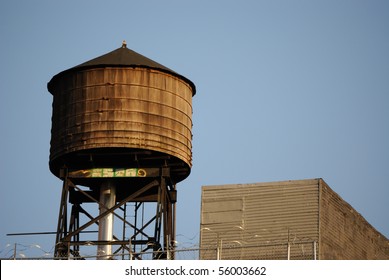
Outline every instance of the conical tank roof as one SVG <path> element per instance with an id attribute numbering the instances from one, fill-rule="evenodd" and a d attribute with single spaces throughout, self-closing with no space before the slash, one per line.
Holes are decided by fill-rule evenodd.
<path id="1" fill-rule="evenodd" d="M 123 41 L 122 46 L 115 50 L 93 59 L 85 62 L 69 69 L 63 71 L 54 76 L 48 83 L 48 89 L 52 94 L 52 85 L 55 81 L 57 79 L 66 73 L 76 71 L 93 68 L 114 67 L 133 67 L 148 68 L 158 70 L 164 72 L 169 73 L 185 81 L 192 87 L 193 91 L 193 95 L 195 95 L 196 89 L 194 83 L 185 77 L 162 65 L 132 50 L 127 48 L 127 45 L 125 41 Z"/>

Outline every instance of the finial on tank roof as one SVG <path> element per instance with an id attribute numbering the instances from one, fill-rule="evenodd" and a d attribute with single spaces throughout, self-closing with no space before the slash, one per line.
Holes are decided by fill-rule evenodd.
<path id="1" fill-rule="evenodd" d="M 122 48 L 126 48 L 127 46 L 127 44 L 125 40 L 123 40 L 122 43 Z"/>

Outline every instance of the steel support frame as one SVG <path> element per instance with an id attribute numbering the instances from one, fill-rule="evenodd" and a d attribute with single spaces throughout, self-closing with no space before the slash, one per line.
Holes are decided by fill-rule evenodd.
<path id="1" fill-rule="evenodd" d="M 85 191 L 73 183 L 72 179 L 65 169 L 64 174 L 58 221 L 54 258 L 59 259 L 82 259 L 80 252 L 80 246 L 105 244 L 112 245 L 119 245 L 119 249 L 112 253 L 112 258 L 121 251 L 122 257 L 124 251 L 127 251 L 130 259 L 142 259 L 143 254 L 149 251 L 153 252 L 153 259 L 174 259 L 174 255 L 170 253 L 175 244 L 175 212 L 176 192 L 175 185 L 171 182 L 169 168 L 162 167 L 160 171 L 159 177 L 154 177 L 152 181 L 120 201 L 116 202 L 115 206 L 100 213 L 98 216 L 94 217 L 88 213 L 81 207 L 81 203 L 71 203 L 69 193 L 74 192 L 85 197 L 85 201 L 93 202 L 100 205 L 100 202 L 91 196 Z M 115 236 L 113 241 L 95 240 L 81 240 L 81 234 L 85 232 L 88 227 L 94 224 L 98 224 L 100 219 L 111 213 L 123 221 L 123 234 L 125 231 L 125 226 L 130 226 L 134 230 L 132 236 L 119 238 Z M 115 210 L 123 210 L 127 203 L 137 201 L 136 198 L 153 188 L 158 188 L 158 193 L 157 200 L 151 203 L 155 204 L 156 210 L 155 215 L 145 223 L 140 223 L 136 219 L 134 224 L 130 223 L 127 218 L 125 210 L 122 215 L 117 214 Z M 80 213 L 85 215 L 91 220 L 80 226 Z M 146 234 L 144 229 L 154 227 L 154 235 Z M 72 205 L 70 218 L 68 223 L 68 204 Z M 136 215 L 139 208 L 139 203 L 137 208 L 134 209 Z"/>

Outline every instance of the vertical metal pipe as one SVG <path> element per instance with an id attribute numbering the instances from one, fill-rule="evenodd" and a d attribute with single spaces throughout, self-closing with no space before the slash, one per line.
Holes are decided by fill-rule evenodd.
<path id="1" fill-rule="evenodd" d="M 125 240 L 126 226 L 127 214 L 126 216 L 127 210 L 127 204 L 126 202 L 123 206 L 123 223 L 122 236 L 122 240 Z M 125 246 L 122 246 L 122 260 L 124 260 L 125 252 Z M 131 241 L 130 241 L 129 245 L 131 245 Z M 131 252 L 131 247 L 130 250 Z M 131 239 L 131 237 L 129 238 Z"/>
<path id="2" fill-rule="evenodd" d="M 290 260 L 291 258 L 291 249 L 290 242 L 288 242 L 287 247 L 287 260 Z"/>
<path id="3" fill-rule="evenodd" d="M 315 240 L 314 243 L 314 260 L 317 260 L 317 244 Z"/>
<path id="4" fill-rule="evenodd" d="M 219 242 L 221 241 L 217 240 L 216 256 L 216 259 L 219 260 L 220 260 L 220 243 Z"/>
<path id="5" fill-rule="evenodd" d="M 166 257 L 167 255 L 166 259 L 168 260 L 171 260 L 170 247 L 170 236 L 168 235 L 166 235 L 166 245 L 167 243 L 166 250 Z"/>
<path id="6" fill-rule="evenodd" d="M 13 259 L 16 260 L 17 248 L 17 243 L 15 243 L 14 246 L 14 252 Z"/>
<path id="7" fill-rule="evenodd" d="M 109 209 L 115 206 L 116 198 L 116 191 L 115 187 L 111 181 L 108 181 L 101 186 L 100 191 L 100 205 L 99 207 L 100 215 L 105 213 Z M 113 213 L 109 213 L 100 219 L 99 222 L 98 241 L 113 241 L 113 220 L 114 216 Z M 97 258 L 102 260 L 106 259 L 110 259 L 112 254 L 112 245 L 108 244 L 99 244 L 97 251 Z"/>
<path id="8" fill-rule="evenodd" d="M 291 254 L 290 249 L 291 249 L 290 246 L 290 230 L 288 226 L 287 230 L 288 236 L 287 251 L 287 260 L 290 260 L 291 257 L 290 252 Z"/>
<path id="9" fill-rule="evenodd" d="M 173 249 L 172 259 L 175 260 L 176 256 L 175 257 L 176 245 L 176 201 L 175 201 L 172 206 L 172 238 L 171 236 L 172 242 L 172 251 Z M 174 191 L 176 191 L 176 185 L 173 186 Z"/>
<path id="10" fill-rule="evenodd" d="M 70 241 L 68 241 L 67 246 L 67 259 L 70 260 L 71 258 L 70 248 L 71 244 L 70 246 Z"/>
<path id="11" fill-rule="evenodd" d="M 131 237 L 129 239 L 129 260 L 133 260 L 132 246 Z"/>

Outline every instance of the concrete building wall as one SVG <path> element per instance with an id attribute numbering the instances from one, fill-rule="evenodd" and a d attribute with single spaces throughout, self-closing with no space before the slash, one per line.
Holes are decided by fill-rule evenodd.
<path id="1" fill-rule="evenodd" d="M 297 180 L 281 182 L 211 186 L 206 186 L 202 188 L 201 241 L 201 248 L 209 248 L 222 247 L 221 259 L 229 259 L 314 259 L 314 242 L 318 242 L 319 226 L 318 220 L 319 214 L 319 205 L 318 201 L 319 193 L 318 180 Z M 216 252 L 204 251 L 203 258 L 215 258 Z"/>
<path id="2" fill-rule="evenodd" d="M 206 259 L 363 259 L 389 259 L 389 241 L 372 227 L 367 221 L 342 199 L 321 179 L 310 179 L 265 183 L 210 186 L 203 186 L 202 191 L 200 237 L 201 252 L 199 258 Z"/>
<path id="3" fill-rule="evenodd" d="M 389 240 L 368 223 L 351 205 L 346 202 L 336 193 L 320 178 L 320 224 L 319 255 L 319 259 L 389 259 Z"/>

